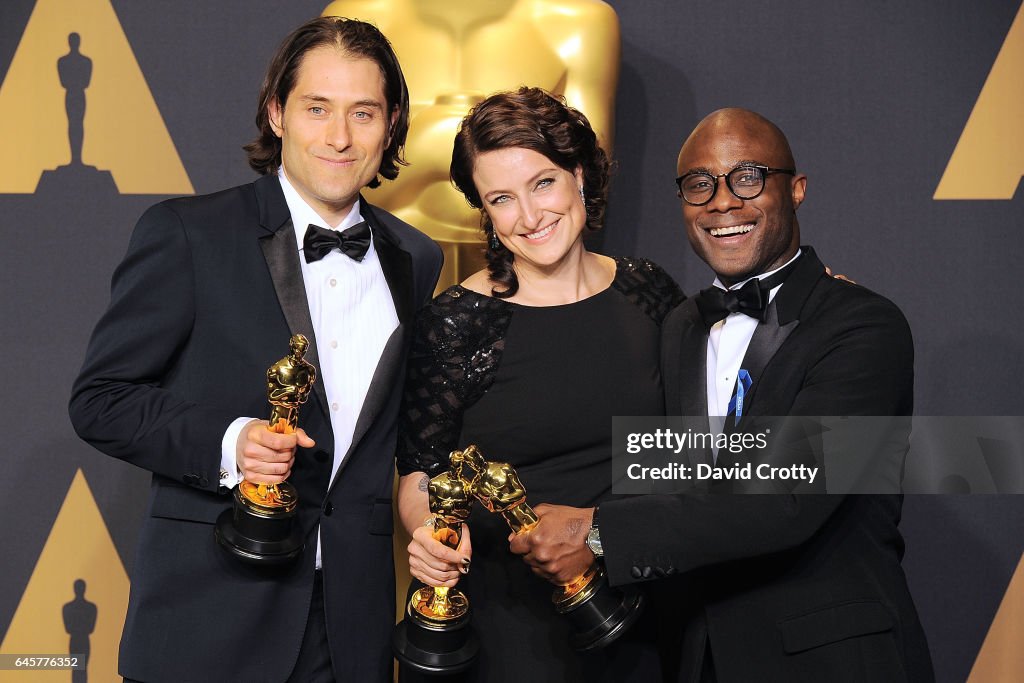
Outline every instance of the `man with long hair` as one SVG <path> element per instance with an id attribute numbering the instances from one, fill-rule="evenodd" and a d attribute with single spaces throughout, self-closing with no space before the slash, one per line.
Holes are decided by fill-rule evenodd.
<path id="1" fill-rule="evenodd" d="M 397 177 L 408 126 L 408 90 L 388 39 L 368 23 L 332 17 L 309 21 L 291 34 L 273 56 L 260 96 L 256 120 L 260 136 L 246 147 L 251 166 L 263 176 L 254 182 L 211 195 L 167 200 L 147 210 L 136 227 L 125 258 L 113 276 L 111 304 L 95 328 L 69 409 L 78 434 L 106 453 L 154 473 L 149 513 L 141 532 L 119 662 L 121 675 L 140 681 L 390 681 L 390 635 L 394 612 L 391 497 L 399 394 L 411 314 L 431 296 L 442 263 L 439 249 L 428 238 L 388 213 L 361 200 L 360 189 Z M 306 545 L 296 560 L 276 568 L 247 565 L 215 544 L 213 523 L 231 504 L 230 489 L 242 479 L 262 485 L 289 481 L 299 492 L 298 520 Z M 304 357 L 317 368 L 317 379 L 294 434 L 279 434 L 266 429 L 265 373 L 295 333 L 310 340 Z"/>

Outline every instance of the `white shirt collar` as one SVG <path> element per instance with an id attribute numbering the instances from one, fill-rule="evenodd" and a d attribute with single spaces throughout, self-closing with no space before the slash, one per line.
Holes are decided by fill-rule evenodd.
<path id="1" fill-rule="evenodd" d="M 754 277 L 758 279 L 763 279 L 772 275 L 795 261 L 801 255 L 801 251 L 799 248 L 792 258 L 777 268 L 755 276 Z M 729 287 L 726 287 L 717 276 L 712 285 L 724 290 L 735 290 L 740 288 L 750 280 L 755 278 L 748 278 Z M 771 296 L 773 297 L 775 293 L 782 284 L 773 289 Z"/>
<path id="2" fill-rule="evenodd" d="M 338 225 L 331 226 L 299 195 L 297 191 L 287 178 L 282 164 L 277 173 L 289 209 L 296 234 L 297 243 L 301 251 L 304 236 L 309 223 L 340 231 L 348 228 L 363 220 L 360 212 L 361 208 L 361 202 L 358 196 L 350 211 Z"/>

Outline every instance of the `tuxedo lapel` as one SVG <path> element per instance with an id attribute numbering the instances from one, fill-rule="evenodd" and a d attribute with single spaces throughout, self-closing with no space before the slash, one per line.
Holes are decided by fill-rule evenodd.
<path id="1" fill-rule="evenodd" d="M 682 429 L 690 429 L 697 434 L 710 432 L 707 405 L 706 369 L 708 332 L 694 299 L 686 299 L 666 320 L 663 330 L 663 380 L 665 384 L 666 408 L 669 418 L 685 417 Z M 688 449 L 688 456 L 691 465 L 710 462 L 711 454 L 710 449 Z"/>
<path id="2" fill-rule="evenodd" d="M 824 276 L 824 267 L 810 246 L 801 246 L 801 255 L 787 279 L 768 308 L 766 321 L 758 325 L 747 349 L 740 367 L 750 373 L 752 384 L 744 399 L 744 414 L 751 415 L 751 407 L 760 387 L 759 381 L 768 365 L 790 335 L 799 324 L 799 316 L 803 306 L 818 280 Z M 762 409 L 759 414 L 766 414 Z"/>
<path id="3" fill-rule="evenodd" d="M 260 213 L 260 222 L 267 232 L 260 237 L 260 243 L 282 312 L 292 335 L 302 334 L 310 341 L 304 358 L 319 369 L 318 349 L 314 333 L 299 262 L 298 249 L 293 225 L 277 175 L 269 175 L 256 181 L 255 186 Z M 322 414 L 327 417 L 327 399 L 323 381 L 314 382 L 313 391 Z"/>
<path id="4" fill-rule="evenodd" d="M 740 367 L 748 372 L 752 380 L 751 387 L 746 391 L 744 399 L 744 415 L 750 414 L 750 407 L 757 392 L 760 384 L 759 379 L 763 376 L 764 370 L 788 337 L 799 324 L 799 320 L 795 319 L 784 325 L 779 324 L 777 308 L 774 301 L 768 307 L 766 321 L 758 325 L 751 340 L 741 363 Z"/>
<path id="5" fill-rule="evenodd" d="M 679 393 L 679 403 L 680 415 L 689 416 L 707 416 L 707 384 L 706 386 L 708 332 L 700 315 L 694 298 L 683 303 L 685 316 L 680 338 L 678 360 L 679 365 L 678 373 L 674 379 Z"/>
<path id="6" fill-rule="evenodd" d="M 414 295 L 412 258 L 410 253 L 402 249 L 392 231 L 378 218 L 373 207 L 362 201 L 363 216 L 370 226 L 373 236 L 374 247 L 390 290 L 400 324 L 406 325 L 415 312 L 413 299 Z"/>

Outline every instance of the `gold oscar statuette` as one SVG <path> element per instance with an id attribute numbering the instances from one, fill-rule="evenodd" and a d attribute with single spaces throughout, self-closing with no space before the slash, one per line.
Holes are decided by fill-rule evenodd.
<path id="1" fill-rule="evenodd" d="M 594 564 L 581 576 L 555 590 L 552 599 L 557 612 L 569 618 L 574 630 L 569 642 L 576 650 L 587 650 L 606 646 L 625 632 L 639 618 L 644 606 L 643 594 L 637 591 L 622 591 L 609 587 L 602 564 L 596 558 Z M 526 500 L 526 491 L 515 469 L 508 463 L 487 461 L 475 445 L 470 445 L 465 450 L 452 452 L 450 456 L 450 472 L 461 481 L 466 492 L 477 499 L 488 511 L 501 514 L 514 534 L 528 533 L 538 522 L 538 517 Z"/>
<path id="2" fill-rule="evenodd" d="M 304 544 L 296 515 L 298 499 L 295 487 L 291 483 L 267 484 L 243 480 L 234 490 L 232 509 L 224 511 L 217 520 L 215 535 L 222 547 L 243 560 L 257 564 L 278 564 L 291 561 L 301 553 Z M 289 339 L 290 353 L 272 365 L 267 372 L 267 398 L 272 407 L 267 430 L 289 435 L 298 429 L 299 406 L 307 400 L 316 379 L 316 368 L 303 358 L 309 343 L 305 335 L 297 334 Z"/>
<path id="3" fill-rule="evenodd" d="M 326 5 L 322 15 L 356 18 L 373 23 L 389 38 L 397 54 L 408 85 L 410 101 L 410 126 L 404 153 L 410 163 L 395 181 L 364 191 L 365 198 L 421 230 L 437 242 L 445 254 L 437 292 L 459 282 L 486 265 L 480 215 L 451 184 L 449 177 L 453 140 L 463 117 L 489 94 L 526 85 L 542 87 L 585 113 L 608 153 L 612 150 L 615 96 L 619 70 L 621 42 L 618 18 L 613 8 L 600 0 L 476 0 L 472 2 L 442 2 L 438 0 L 335 0 Z"/>
<path id="4" fill-rule="evenodd" d="M 393 636 L 393 647 L 396 657 L 405 664 L 421 672 L 437 674 L 452 674 L 466 669 L 476 656 L 479 646 L 476 637 L 469 628 L 470 614 L 469 602 L 465 594 L 456 588 L 424 586 L 415 591 L 408 601 L 405 619 L 396 626 Z M 461 544 L 463 524 L 470 515 L 472 502 L 461 481 L 448 471 L 431 478 L 428 487 L 429 505 L 432 516 L 432 537 L 454 550 Z"/>

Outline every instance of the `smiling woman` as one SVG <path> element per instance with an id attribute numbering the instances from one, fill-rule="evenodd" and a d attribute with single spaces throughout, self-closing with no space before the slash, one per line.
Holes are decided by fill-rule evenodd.
<path id="1" fill-rule="evenodd" d="M 528 491 L 531 504 L 552 502 L 588 508 L 610 497 L 611 415 L 659 415 L 664 411 L 658 359 L 661 320 L 683 298 L 678 286 L 656 265 L 644 259 L 612 258 L 586 251 L 582 235 L 602 225 L 610 164 L 585 116 L 539 88 L 525 88 L 484 99 L 463 121 L 454 145 L 451 178 L 472 206 L 481 209 L 481 221 L 488 238 L 488 268 L 440 294 L 417 318 L 406 387 L 399 445 L 400 515 L 413 540 L 409 547 L 411 574 L 429 585 L 453 586 L 459 579 L 473 607 L 482 653 L 467 679 L 483 681 L 648 681 L 661 679 L 651 623 L 643 620 L 608 648 L 583 655 L 570 650 L 568 624 L 551 608 L 551 588 L 508 550 L 508 530 L 500 516 L 476 514 L 464 527 L 463 545 L 454 551 L 433 540 L 423 522 L 429 515 L 426 480 L 448 468 L 448 453 L 474 443 L 491 458 L 512 464 Z M 584 543 L 591 519 L 574 519 L 571 555 L 589 568 L 595 557 Z M 509 663 L 508 652 L 531 654 Z"/>
<path id="2" fill-rule="evenodd" d="M 579 259 L 584 252 L 581 238 L 586 221 L 582 183 L 582 170 L 578 167 L 572 172 L 559 168 L 543 155 L 532 150 L 517 147 L 483 152 L 477 157 L 472 180 L 482 196 L 494 239 L 509 252 L 515 262 L 515 270 L 533 279 L 543 278 L 545 272 L 573 259 Z"/>
<path id="3" fill-rule="evenodd" d="M 451 169 L 452 181 L 474 208 L 482 209 L 481 225 L 488 238 L 487 260 L 490 267 L 462 283 L 470 289 L 520 303 L 570 303 L 607 287 L 615 273 L 610 260 L 587 252 L 582 242 L 583 229 L 596 230 L 602 226 L 611 164 L 585 116 L 539 88 L 522 88 L 514 93 L 497 93 L 475 107 L 463 121 L 455 140 Z M 527 245 L 536 246 L 542 241 L 551 245 L 541 253 L 523 250 Z M 524 281 L 539 281 L 537 288 Z"/>

